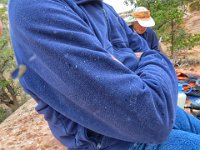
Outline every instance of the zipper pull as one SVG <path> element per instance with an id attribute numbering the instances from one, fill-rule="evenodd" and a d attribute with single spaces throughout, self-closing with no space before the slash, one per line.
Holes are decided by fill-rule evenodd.
<path id="1" fill-rule="evenodd" d="M 27 68 L 24 64 L 20 64 L 11 74 L 11 77 L 15 80 L 16 79 L 20 79 L 25 73 L 27 69 Z"/>

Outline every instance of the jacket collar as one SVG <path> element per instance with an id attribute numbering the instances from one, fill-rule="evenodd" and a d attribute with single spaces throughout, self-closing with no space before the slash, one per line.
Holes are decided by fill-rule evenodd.
<path id="1" fill-rule="evenodd" d="M 93 2 L 102 2 L 104 0 L 73 0 L 77 3 L 75 4 L 81 4 Z"/>

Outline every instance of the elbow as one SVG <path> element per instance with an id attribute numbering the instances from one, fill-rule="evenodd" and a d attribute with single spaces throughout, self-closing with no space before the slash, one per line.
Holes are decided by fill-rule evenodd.
<path id="1" fill-rule="evenodd" d="M 149 122 L 149 123 L 141 128 L 139 127 L 141 127 L 139 124 L 138 128 L 136 128 L 133 130 L 129 128 L 128 131 L 121 133 L 121 137 L 123 137 L 123 140 L 131 142 L 145 143 L 148 144 L 160 144 L 164 142 L 168 137 L 172 129 L 172 126 L 174 125 L 163 125 L 152 123 Z"/>
<path id="2" fill-rule="evenodd" d="M 168 137 L 172 130 L 174 124 L 172 123 L 175 121 L 166 121 L 170 118 L 167 119 L 157 120 L 152 121 L 151 119 L 152 122 L 148 121 L 145 126 L 144 125 L 142 131 L 143 137 L 141 137 L 141 141 L 139 141 L 139 142 L 151 144 L 160 144 L 164 142 Z"/>
<path id="3" fill-rule="evenodd" d="M 161 125 L 156 125 L 152 128 L 146 129 L 152 132 L 145 132 L 149 134 L 146 134 L 146 137 L 148 137 L 146 143 L 153 144 L 160 144 L 164 142 L 168 137 L 172 129 L 172 126 L 174 125 L 165 124 Z"/>
<path id="4" fill-rule="evenodd" d="M 169 113 L 169 114 L 165 116 L 163 114 L 152 121 L 147 128 L 147 131 L 151 131 L 146 133 L 150 133 L 146 136 L 149 136 L 149 143 L 156 144 L 160 144 L 164 142 L 168 137 L 171 132 L 174 125 L 175 119 L 174 115 L 175 115 L 173 110 L 167 113 Z"/>
<path id="5" fill-rule="evenodd" d="M 164 142 L 168 137 L 171 131 L 171 128 L 163 128 L 159 130 L 155 130 L 155 131 L 151 140 L 149 143 L 152 144 L 160 144 Z"/>

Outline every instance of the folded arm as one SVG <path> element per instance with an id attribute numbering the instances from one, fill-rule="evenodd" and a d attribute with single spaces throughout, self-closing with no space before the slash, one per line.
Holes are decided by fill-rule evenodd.
<path id="1" fill-rule="evenodd" d="M 177 95 L 175 73 L 171 64 L 168 59 L 156 52 L 150 51 L 142 54 L 137 71 L 133 72 L 115 59 L 103 49 L 101 44 L 87 25 L 66 3 L 64 5 L 54 1 L 41 1 L 38 5 L 35 1 L 28 2 L 24 1 L 26 5 L 12 9 L 9 14 L 10 20 L 11 35 L 15 41 L 13 41 L 13 46 L 20 45 L 21 49 L 16 49 L 22 55 L 17 55 L 18 61 L 27 65 L 27 72 L 23 77 L 26 81 L 27 88 L 42 99 L 47 104 L 60 113 L 75 122 L 87 128 L 107 136 L 126 141 L 135 142 L 158 143 L 163 141 L 168 135 L 172 128 L 175 115 L 176 101 L 176 93 Z M 34 72 L 36 78 L 40 78 L 49 88 L 46 87 L 45 91 L 39 95 L 38 88 L 30 88 L 29 83 L 33 82 L 29 77 L 29 73 Z M 58 95 L 54 102 L 48 99 L 47 95 L 55 96 Z M 53 89 L 53 93 L 49 93 L 48 89 Z"/>

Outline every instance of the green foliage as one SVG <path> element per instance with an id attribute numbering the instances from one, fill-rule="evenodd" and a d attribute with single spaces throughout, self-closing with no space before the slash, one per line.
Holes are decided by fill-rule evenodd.
<path id="1" fill-rule="evenodd" d="M 0 0 L 0 4 L 7 4 L 8 0 Z"/>
<path id="2" fill-rule="evenodd" d="M 3 77 L 3 73 L 4 74 L 9 71 L 15 66 L 14 55 L 10 42 L 9 32 L 8 27 L 8 23 L 7 8 L 5 4 L 1 9 L 0 7 L 0 17 L 3 24 L 3 34 L 1 38 L 0 36 L 0 83 L 2 80 L 2 82 L 4 81 Z M 6 0 L 5 2 L 7 2 Z"/>
<path id="3" fill-rule="evenodd" d="M 11 49 L 11 47 L 9 33 L 8 27 L 8 23 L 7 8 L 5 4 L 3 8 L 0 8 L 0 18 L 3 24 L 3 34 L 1 38 L 0 39 L 0 50 L 9 49 Z"/>
<path id="4" fill-rule="evenodd" d="M 7 116 L 6 110 L 2 108 L 0 108 L 0 124 Z"/>
<path id="5" fill-rule="evenodd" d="M 7 0 L 0 0 L 1 5 L 2 3 L 5 4 L 1 6 L 4 6 L 0 8 L 0 18 L 3 24 L 3 35 L 0 39 L 0 104 L 6 105 L 5 109 L 0 107 L 0 122 L 1 122 L 13 111 L 14 111 L 28 99 L 31 97 L 27 97 L 20 86 L 21 85 L 17 82 L 13 82 L 13 81 L 10 77 L 10 73 L 13 71 L 16 66 L 15 64 L 14 53 L 10 43 L 10 39 L 8 27 L 7 4 Z M 21 99 L 17 99 L 17 96 L 21 97 L 19 98 Z M 8 109 L 8 111 L 6 107 L 10 108 Z"/>
<path id="6" fill-rule="evenodd" d="M 12 104 L 15 103 L 12 101 L 16 100 L 16 95 L 13 82 L 14 81 L 10 80 L 10 75 L 11 69 L 12 71 L 15 66 L 14 55 L 10 42 L 8 27 L 8 22 L 7 11 L 7 6 L 5 5 L 4 4 L 2 8 L 0 8 L 0 17 L 3 24 L 3 35 L 0 39 L 0 102 L 3 102 L 4 100 L 9 101 L 9 99 Z"/>
<path id="7" fill-rule="evenodd" d="M 14 54 L 12 49 L 6 49 L 4 50 L 0 50 L 0 73 L 2 73 L 6 71 L 10 71 L 15 67 Z"/>
<path id="8" fill-rule="evenodd" d="M 200 34 L 196 34 L 194 35 L 186 33 L 184 30 L 180 29 L 178 29 L 177 31 L 176 29 L 175 35 L 176 33 L 176 38 L 175 42 L 177 42 L 173 45 L 175 45 L 175 49 L 178 51 L 186 49 L 190 50 L 191 49 L 197 45 L 199 45 L 200 43 Z"/>
<path id="9" fill-rule="evenodd" d="M 8 86 L 9 82 L 6 80 L 0 80 L 0 89 L 6 88 Z"/>

